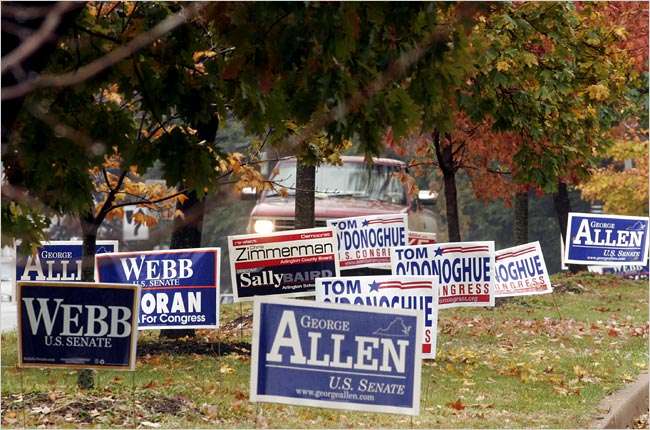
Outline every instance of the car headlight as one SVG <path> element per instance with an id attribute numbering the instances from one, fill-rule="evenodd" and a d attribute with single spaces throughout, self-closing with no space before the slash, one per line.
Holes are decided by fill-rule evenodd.
<path id="1" fill-rule="evenodd" d="M 254 222 L 254 224 L 253 229 L 255 233 L 262 234 L 270 233 L 274 231 L 274 225 L 272 221 L 270 220 L 263 219 L 259 219 Z"/>

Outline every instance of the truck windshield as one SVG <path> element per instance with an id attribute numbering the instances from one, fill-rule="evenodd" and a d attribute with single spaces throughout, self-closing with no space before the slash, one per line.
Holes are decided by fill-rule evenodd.
<path id="1" fill-rule="evenodd" d="M 315 186 L 317 198 L 342 197 L 351 197 L 372 200 L 379 200 L 399 204 L 406 204 L 405 189 L 394 173 L 399 171 L 399 167 L 376 164 L 370 167 L 362 163 L 347 163 L 341 166 L 323 165 L 316 168 L 316 182 Z M 292 162 L 281 162 L 277 167 L 277 173 L 270 178 L 278 186 L 285 187 L 290 195 L 294 195 L 296 182 L 295 175 L 296 164 Z M 266 196 L 278 195 L 276 191 L 268 191 Z"/>

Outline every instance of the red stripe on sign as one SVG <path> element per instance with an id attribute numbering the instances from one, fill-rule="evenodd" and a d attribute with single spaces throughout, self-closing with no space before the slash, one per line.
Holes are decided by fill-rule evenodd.
<path id="1" fill-rule="evenodd" d="M 394 285 L 388 286 L 384 286 L 381 283 L 379 289 L 400 289 L 404 290 L 405 289 L 422 289 L 422 288 L 426 289 L 430 289 L 433 287 L 429 284 L 423 284 L 415 286 L 406 286 Z"/>
<path id="2" fill-rule="evenodd" d="M 443 248 L 443 253 L 453 252 L 457 252 L 464 253 L 473 252 L 488 251 L 488 247 L 454 247 L 452 248 Z"/>
<path id="3" fill-rule="evenodd" d="M 334 236 L 330 230 L 326 232 L 312 233 L 292 234 L 264 237 L 244 239 L 238 239 L 233 241 L 233 246 L 251 245 L 280 242 L 300 240 L 307 240 L 325 238 Z"/>
<path id="4" fill-rule="evenodd" d="M 420 284 L 424 283 L 431 284 L 431 281 L 410 281 L 406 282 L 398 281 L 387 281 L 380 283 L 380 285 L 387 284 L 394 284 L 405 285 L 416 284 Z"/>
<path id="5" fill-rule="evenodd" d="M 390 257 L 384 257 L 380 258 L 364 259 L 360 259 L 341 261 L 340 264 L 341 267 L 345 267 L 360 264 L 386 263 L 390 262 Z"/>
<path id="6" fill-rule="evenodd" d="M 422 347 L 422 352 L 425 353 L 431 353 L 432 349 L 432 345 L 430 344 L 423 344 Z"/>
<path id="7" fill-rule="evenodd" d="M 299 257 L 292 258 L 257 261 L 235 263 L 235 270 L 262 267 L 280 266 L 295 264 L 313 263 L 334 261 L 334 254 L 325 254 L 327 255 Z"/>
<path id="8" fill-rule="evenodd" d="M 519 256 L 530 252 L 535 251 L 535 247 L 531 247 L 516 252 L 512 252 L 499 255 L 495 257 L 496 261 L 506 258 L 510 258 Z"/>

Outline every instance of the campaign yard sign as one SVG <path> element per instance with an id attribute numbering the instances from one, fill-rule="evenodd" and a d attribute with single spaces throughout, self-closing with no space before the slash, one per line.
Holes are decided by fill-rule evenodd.
<path id="1" fill-rule="evenodd" d="M 19 367 L 54 367 L 135 370 L 137 331 L 138 287 L 134 285 L 103 284 L 76 282 L 21 281 L 17 283 Z"/>
<path id="2" fill-rule="evenodd" d="M 271 233 L 229 236 L 229 252 L 234 301 L 252 300 L 254 296 L 281 295 L 292 297 L 314 295 L 315 278 L 339 276 L 339 266 L 336 239 L 332 228 L 315 228 Z"/>
<path id="3" fill-rule="evenodd" d="M 648 217 L 643 217 L 579 213 L 569 213 L 566 236 L 569 244 L 565 248 L 564 263 L 568 264 L 599 265 L 614 265 L 645 264 L 648 253 Z"/>
<path id="4" fill-rule="evenodd" d="M 396 247 L 391 250 L 391 269 L 393 275 L 402 276 L 418 276 L 433 277 L 434 284 L 438 286 L 439 309 L 462 306 L 494 306 L 493 284 L 494 280 L 494 241 L 479 241 L 477 242 L 464 242 L 444 243 L 433 245 L 425 245 Z"/>
<path id="5" fill-rule="evenodd" d="M 16 281 L 81 281 L 83 241 L 50 241 L 42 243 L 32 255 L 24 256 L 17 255 L 16 276 Z M 110 240 L 97 240 L 95 254 L 118 252 L 118 241 Z"/>
<path id="6" fill-rule="evenodd" d="M 495 297 L 523 296 L 549 293 L 553 292 L 546 266 L 539 242 L 534 242 L 497 251 L 495 256 L 494 291 Z"/>
<path id="7" fill-rule="evenodd" d="M 407 214 L 401 213 L 399 214 L 377 215 L 327 220 L 327 225 L 333 227 L 336 232 L 341 269 L 351 269 L 364 267 L 371 268 L 390 268 L 390 247 L 405 246 L 407 237 Z"/>
<path id="8" fill-rule="evenodd" d="M 404 309 L 413 309 L 422 311 L 424 315 L 422 353 L 422 357 L 426 359 L 435 359 L 436 347 L 438 310 L 438 289 L 430 277 L 394 276 L 372 276 L 325 278 L 318 278 L 316 284 L 316 300 L 320 302 L 342 304 L 366 305 L 385 308 Z"/>
<path id="9" fill-rule="evenodd" d="M 432 232 L 426 232 L 408 231 L 407 238 L 408 236 L 408 245 L 424 245 L 433 244 L 437 243 L 437 234 Z"/>
<path id="10" fill-rule="evenodd" d="M 121 283 L 141 285 L 139 321 L 139 329 L 182 329 L 217 328 L 219 320 L 219 276 L 220 248 L 194 248 L 173 250 L 130 252 L 96 255 L 96 271 L 100 282 Z"/>
<path id="11" fill-rule="evenodd" d="M 419 415 L 420 396 L 422 314 L 418 311 L 320 303 L 264 297 L 255 300 L 251 364 L 250 401 L 257 401 L 354 410 Z"/>

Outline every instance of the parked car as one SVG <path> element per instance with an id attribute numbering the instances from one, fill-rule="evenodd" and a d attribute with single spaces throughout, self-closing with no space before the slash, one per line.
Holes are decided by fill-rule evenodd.
<path id="1" fill-rule="evenodd" d="M 407 167 L 402 161 L 385 158 L 375 158 L 370 167 L 361 156 L 342 156 L 342 166 L 322 165 L 316 168 L 315 199 L 315 226 L 325 226 L 327 219 L 381 214 L 408 213 L 409 230 L 437 232 L 436 213 L 432 210 L 436 195 L 427 191 L 422 192 L 416 197 L 409 196 L 404 186 L 394 174 Z M 278 162 L 270 178 L 276 183 L 287 188 L 288 195 L 284 196 L 272 190 L 262 192 L 250 215 L 247 231 L 251 233 L 267 233 L 275 231 L 290 230 L 294 228 L 296 158 L 287 158 Z M 252 198 L 256 196 L 254 189 L 248 189 L 244 191 L 244 198 Z"/>

